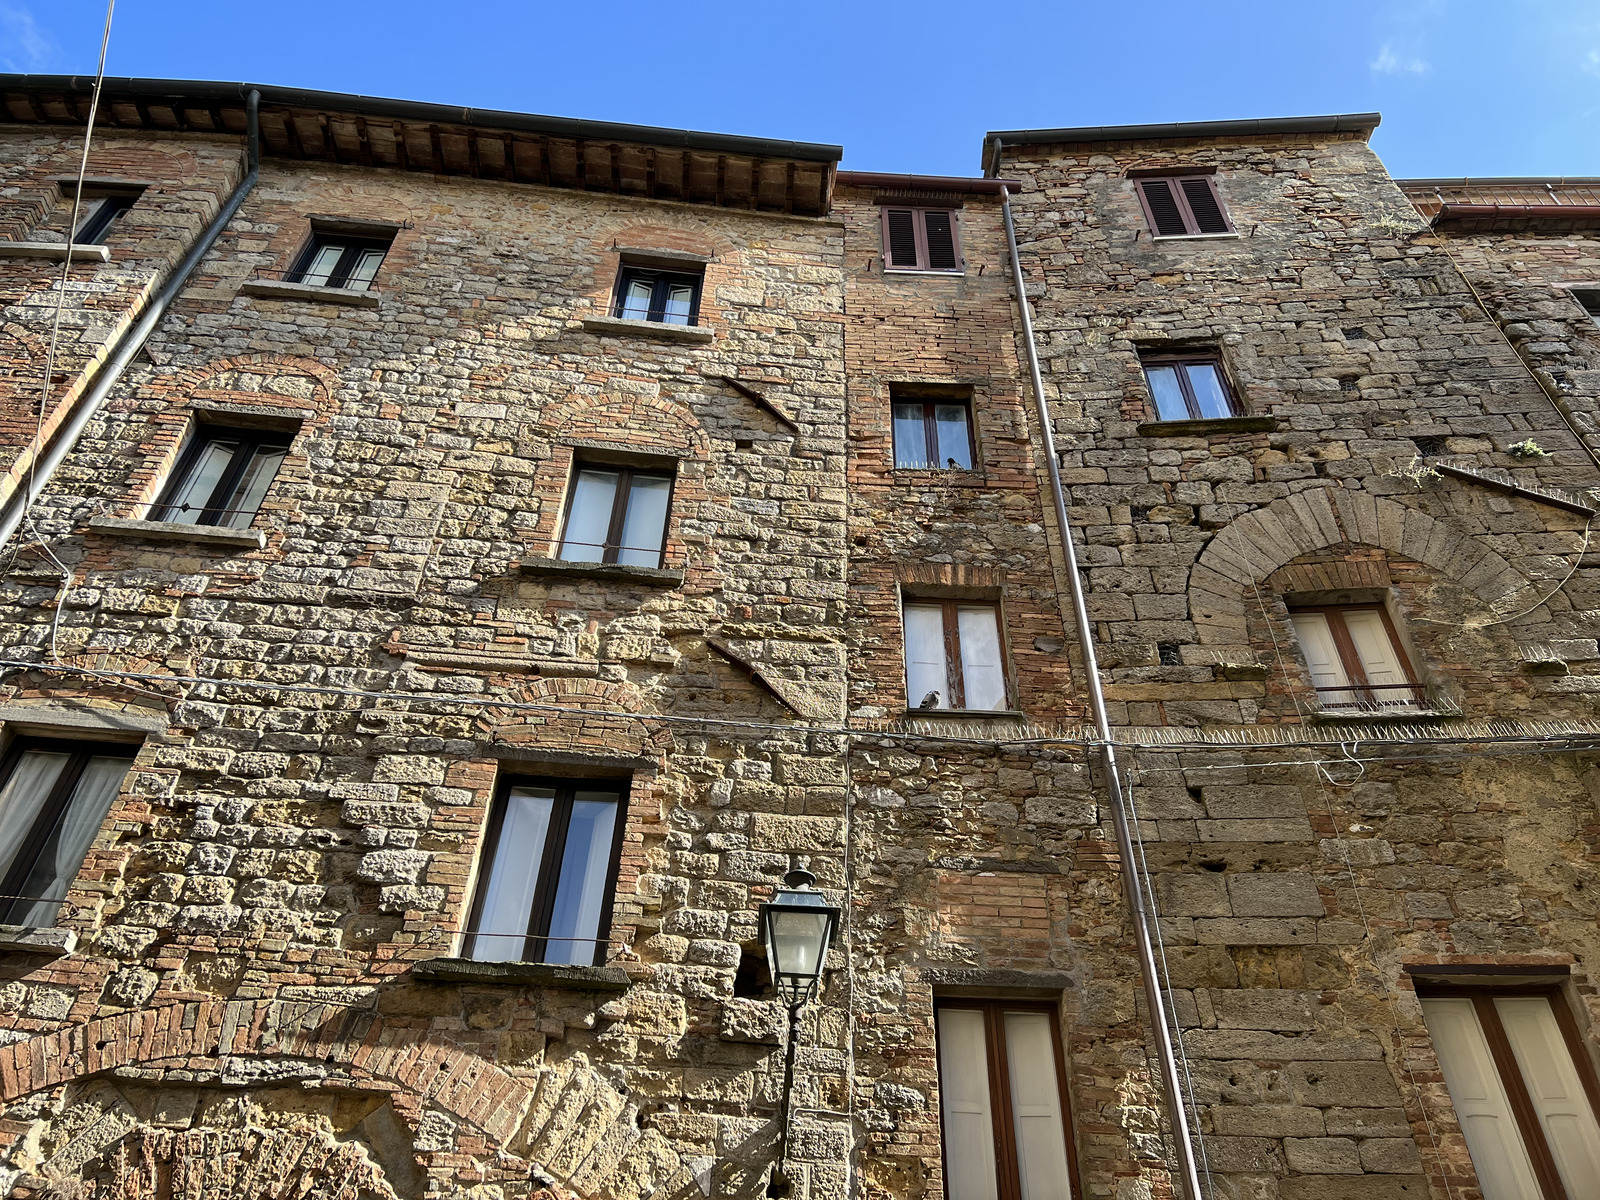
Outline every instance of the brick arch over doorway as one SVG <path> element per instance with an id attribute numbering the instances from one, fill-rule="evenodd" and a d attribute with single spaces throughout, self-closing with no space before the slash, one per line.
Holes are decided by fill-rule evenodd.
<path id="1" fill-rule="evenodd" d="M 301 1063 L 306 1079 L 327 1080 L 330 1068 L 353 1088 L 370 1087 L 388 1093 L 398 1109 L 416 1115 L 427 1109 L 440 1110 L 495 1149 L 503 1164 L 511 1155 L 527 1164 L 511 1172 L 527 1180 L 533 1165 L 578 1196 L 630 1199 L 700 1195 L 695 1170 L 657 1130 L 641 1127 L 639 1102 L 611 1086 L 579 1053 L 529 1073 L 511 1073 L 495 1063 L 498 1033 L 428 1028 L 409 1020 L 387 1021 L 370 1006 L 219 999 L 176 1003 L 99 1018 L 0 1047 L 0 1108 L 12 1109 L 23 1099 L 95 1076 L 132 1068 L 141 1080 L 156 1084 L 168 1069 L 185 1088 L 203 1084 L 206 1076 L 262 1076 L 283 1084 Z"/>
<path id="2" fill-rule="evenodd" d="M 1322 488 L 1279 500 L 1236 519 L 1214 536 L 1191 572 L 1189 587 L 1190 612 L 1200 645 L 1247 649 L 1246 600 L 1251 588 L 1293 559 L 1341 544 L 1370 545 L 1421 562 L 1475 594 L 1490 612 L 1520 592 L 1532 594 L 1530 582 L 1496 553 L 1481 546 L 1471 535 L 1397 500 L 1340 488 Z"/>

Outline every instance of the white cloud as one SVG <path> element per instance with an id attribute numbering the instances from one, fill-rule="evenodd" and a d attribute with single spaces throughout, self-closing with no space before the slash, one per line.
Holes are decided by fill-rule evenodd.
<path id="1" fill-rule="evenodd" d="M 32 14 L 26 7 L 0 0 L 0 43 L 9 53 L 0 53 L 0 63 L 11 72 L 35 72 L 50 64 L 56 48 L 50 39 L 39 27 Z"/>
<path id="2" fill-rule="evenodd" d="M 1600 77 L 1600 49 L 1589 51 L 1582 60 L 1580 65 L 1583 72 Z"/>
<path id="3" fill-rule="evenodd" d="M 1407 74 L 1420 75 L 1430 70 L 1430 64 L 1420 59 L 1397 51 L 1393 42 L 1385 42 L 1377 56 L 1369 65 L 1372 71 L 1382 74 Z"/>

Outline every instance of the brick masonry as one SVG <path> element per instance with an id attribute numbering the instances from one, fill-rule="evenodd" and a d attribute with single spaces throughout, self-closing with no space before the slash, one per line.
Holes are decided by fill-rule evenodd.
<path id="1" fill-rule="evenodd" d="M 1081 1197 L 1170 1196 L 1164 1120 L 1104 789 L 1085 752 L 1081 669 L 996 193 L 839 180 L 822 217 L 470 177 L 269 157 L 260 183 L 36 507 L 0 586 L 0 699 L 6 733 L 102 729 L 141 748 L 54 931 L 73 952 L 0 951 L 0 1182 L 21 1198 L 89 1180 L 94 1193 L 268 1195 L 280 1178 L 325 1196 L 682 1198 L 761 1195 L 774 1151 L 783 1014 L 735 980 L 758 950 L 757 906 L 796 864 L 849 908 L 822 998 L 805 1011 L 791 1146 L 799 1197 L 931 1200 L 943 1191 L 934 1000 L 944 994 L 1049 997 L 1059 1004 Z M 1437 964 L 1554 970 L 1591 1043 L 1597 771 L 1587 750 L 1495 744 L 1517 722 L 1588 722 L 1600 677 L 1588 518 L 1535 489 L 1583 502 L 1600 483 L 1589 451 L 1600 331 L 1557 285 L 1592 281 L 1590 232 L 1431 227 L 1356 134 L 1004 147 L 1038 347 L 1113 718 L 1122 734 L 1209 1173 L 1228 1200 L 1445 1200 L 1477 1185 L 1410 981 Z M 423 977 L 414 964 L 453 955 L 468 914 L 496 780 L 505 771 L 629 773 L 632 782 L 607 955 L 624 985 Z M 118 131 L 98 144 L 91 173 L 152 180 L 103 263 L 73 266 L 69 342 L 48 421 L 68 411 L 94 363 L 239 176 L 236 138 Z M 1426 686 L 1436 742 L 1408 755 L 1378 741 L 1393 723 L 1333 728 L 1316 711 L 1283 596 L 1387 596 Z M 143 519 L 197 416 L 293 429 L 290 455 L 256 521 L 260 548 L 148 540 L 95 518 Z M 682 582 L 548 572 L 573 464 L 588 453 L 674 465 L 665 564 Z M 1016 710 L 957 719 L 906 714 L 900 610 L 902 595 L 995 600 L 1001 607 Z M 369 308 L 253 293 L 246 280 L 290 266 L 317 216 L 390 223 L 397 231 Z M 6 314 L 0 396 L 13 483 L 25 465 L 53 275 L 46 260 L 0 259 Z M 1153 430 L 1140 350 L 1218 346 L 1254 426 Z M 703 343 L 598 324 L 628 253 L 704 259 Z M 63 234 L 59 188 L 75 144 L 64 127 L 3 125 L 1 234 L 16 242 Z M 973 472 L 893 470 L 888 398 L 895 387 L 970 396 L 978 443 Z M 1239 237 L 1151 242 L 1127 171 L 1213 168 Z M 880 200 L 958 203 L 965 271 L 945 276 L 883 272 Z M 1507 453 L 1531 437 L 1547 457 Z"/>

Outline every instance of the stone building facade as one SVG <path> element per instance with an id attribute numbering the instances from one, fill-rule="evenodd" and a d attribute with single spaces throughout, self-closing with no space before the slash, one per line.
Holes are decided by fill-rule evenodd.
<path id="1" fill-rule="evenodd" d="M 101 240 L 62 266 L 88 94 L 78 80 L 4 78 L 0 513 L 19 527 L 0 556 L 0 822 L 9 891 L 0 962 L 0 1183 L 9 1195 L 682 1198 L 766 1194 L 783 1111 L 796 1197 L 1152 1199 L 1181 1193 L 1124 883 L 1132 873 L 1154 896 L 1160 976 L 1206 1197 L 1241 1200 L 1413 1200 L 1509 1196 L 1462 1118 L 1463 1003 L 1490 1029 L 1534 1188 L 1572 1198 L 1593 1081 L 1599 583 L 1589 539 L 1599 490 L 1597 209 L 1580 181 L 1392 181 L 1366 143 L 1376 116 L 990 134 L 978 179 L 838 172 L 839 148 L 228 85 L 108 83 L 89 164 L 96 200 L 126 200 Z M 798 867 L 843 911 L 821 992 L 803 1011 L 791 1103 L 783 1106 L 785 1016 L 766 979 L 757 908 Z M 1578 1141 L 1538 1132 L 1516 1020 L 1560 1028 Z M 1124 863 L 1091 727 L 1083 636 L 1097 649 L 1140 851 Z M 125 372 L 101 369 L 194 247 L 206 250 Z M 1065 536 L 1075 539 L 1091 629 L 1075 628 Z M 1017 312 L 1007 211 L 1035 328 L 1030 347 Z M 1049 420 L 1070 531 L 1059 524 L 1042 420 Z M 55 386 L 40 402 L 59 299 Z M 49 850 L 54 877 L 17 865 Z"/>

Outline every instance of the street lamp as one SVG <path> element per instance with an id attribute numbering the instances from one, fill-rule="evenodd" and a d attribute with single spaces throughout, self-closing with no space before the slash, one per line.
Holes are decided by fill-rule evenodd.
<path id="1" fill-rule="evenodd" d="M 792 1185 L 783 1168 L 787 1153 L 790 1100 L 802 1007 L 811 999 L 819 983 L 828 950 L 839 920 L 840 909 L 827 904 L 824 896 L 814 888 L 815 875 L 798 868 L 785 875 L 785 887 L 776 891 L 771 902 L 761 905 L 759 916 L 770 970 L 777 996 L 789 1009 L 789 1029 L 780 1115 L 780 1137 L 777 1158 L 765 1193 L 772 1200 L 781 1200 L 789 1195 Z"/>

